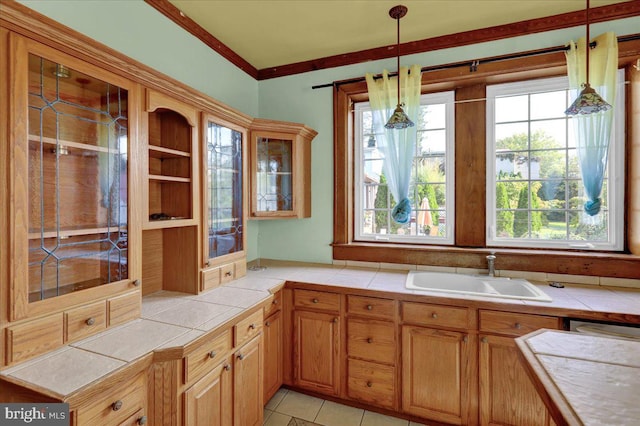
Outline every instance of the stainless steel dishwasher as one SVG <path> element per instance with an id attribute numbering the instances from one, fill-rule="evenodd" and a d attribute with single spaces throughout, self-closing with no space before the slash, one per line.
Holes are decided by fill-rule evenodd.
<path id="1" fill-rule="evenodd" d="M 595 336 L 616 338 L 630 340 L 640 341 L 640 324 L 624 324 L 620 323 L 606 322 L 569 318 L 565 328 L 573 332 L 577 332 Z"/>

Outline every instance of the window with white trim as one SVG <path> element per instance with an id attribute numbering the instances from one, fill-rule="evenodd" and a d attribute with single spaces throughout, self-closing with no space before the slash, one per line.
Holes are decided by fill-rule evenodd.
<path id="1" fill-rule="evenodd" d="M 624 92 L 622 83 L 618 84 L 614 125 L 602 194 L 603 208 L 596 216 L 589 216 L 582 210 L 585 200 L 571 118 L 563 113 L 573 100 L 566 77 L 543 79 L 487 86 L 487 245 L 492 246 L 600 250 L 622 250 L 624 226 Z M 624 82 L 624 73 L 619 71 L 618 82 Z"/>
<path id="2" fill-rule="evenodd" d="M 372 113 L 368 102 L 356 103 L 354 108 L 355 166 L 355 241 L 379 241 L 433 244 L 454 244 L 454 91 L 438 93 L 422 95 L 420 112 L 417 122 L 417 140 L 412 169 L 412 174 L 409 195 L 412 205 L 412 216 L 410 222 L 402 225 L 392 221 L 391 212 L 396 203 L 387 187 L 383 169 L 384 156 L 377 146 L 377 141 L 383 136 L 374 132 L 372 122 Z"/>

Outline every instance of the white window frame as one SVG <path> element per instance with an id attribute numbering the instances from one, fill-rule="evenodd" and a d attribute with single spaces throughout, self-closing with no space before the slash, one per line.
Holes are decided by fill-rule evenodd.
<path id="1" fill-rule="evenodd" d="M 444 237 L 426 236 L 405 236 L 389 234 L 363 234 L 363 208 L 365 203 L 363 199 L 364 195 L 363 168 L 364 160 L 363 156 L 364 152 L 362 142 L 364 132 L 362 120 L 362 111 L 370 110 L 370 102 L 359 102 L 354 105 L 354 220 L 354 241 L 371 242 L 406 243 L 430 245 L 453 245 L 455 232 L 455 91 L 446 91 L 435 93 L 423 94 L 420 98 L 421 105 L 445 104 L 445 177 L 445 204 L 444 208 L 446 220 L 446 229 Z"/>
<path id="2" fill-rule="evenodd" d="M 492 247 L 544 248 L 551 249 L 573 249 L 603 251 L 623 251 L 624 231 L 624 169 L 625 121 L 624 70 L 618 70 L 618 82 L 612 138 L 610 142 L 607 172 L 608 179 L 607 194 L 608 198 L 607 203 L 609 210 L 609 242 L 588 241 L 583 243 L 579 241 L 500 238 L 495 237 L 496 221 L 496 168 L 495 151 L 496 147 L 495 134 L 495 98 L 501 96 L 530 94 L 555 90 L 566 90 L 569 86 L 568 77 L 558 77 L 492 85 L 488 85 L 486 91 L 487 106 L 486 117 L 486 143 L 487 147 L 486 156 L 486 246 Z"/>

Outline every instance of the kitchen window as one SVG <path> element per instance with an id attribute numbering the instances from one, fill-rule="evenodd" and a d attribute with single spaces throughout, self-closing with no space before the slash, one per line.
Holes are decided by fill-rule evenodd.
<path id="1" fill-rule="evenodd" d="M 374 133 L 371 109 L 368 102 L 359 102 L 354 105 L 355 171 L 354 219 L 355 225 L 355 239 L 361 241 L 402 242 L 424 244 L 454 244 L 454 91 L 422 95 L 420 112 L 416 123 L 417 137 L 409 195 L 412 206 L 411 220 L 406 224 L 397 224 L 391 217 L 391 212 L 396 203 L 387 187 L 383 169 L 384 156 L 377 145 L 382 135 Z"/>
<path id="2" fill-rule="evenodd" d="M 582 210 L 585 200 L 572 121 L 564 112 L 575 96 L 568 88 L 568 79 L 564 77 L 543 79 L 487 86 L 487 246 L 579 249 L 584 250 L 622 250 L 624 225 L 624 91 L 619 83 L 613 130 L 602 193 L 603 208 L 596 216 L 589 216 Z M 619 71 L 618 82 L 624 82 L 624 73 Z"/>

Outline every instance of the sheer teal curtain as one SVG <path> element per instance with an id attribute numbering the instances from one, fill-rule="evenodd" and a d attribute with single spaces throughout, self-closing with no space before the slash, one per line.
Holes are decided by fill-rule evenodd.
<path id="1" fill-rule="evenodd" d="M 584 211 L 592 217 L 600 213 L 603 178 L 606 168 L 615 108 L 607 111 L 584 115 L 577 115 L 572 117 L 576 139 L 577 148 L 585 194 L 588 198 L 584 205 Z M 617 38 L 613 32 L 608 32 L 595 38 L 596 47 L 590 51 L 589 82 L 594 90 L 610 105 L 614 105 L 617 85 L 616 78 L 617 74 L 618 54 Z M 581 89 L 581 84 L 586 82 L 586 63 L 585 38 L 580 38 L 577 43 L 571 41 L 566 55 L 569 81 L 573 100 L 577 97 Z"/>
<path id="2" fill-rule="evenodd" d="M 388 71 L 384 70 L 382 78 L 375 79 L 373 74 L 366 74 L 369 98 L 373 114 L 373 125 L 376 133 L 384 135 L 379 140 L 379 148 L 384 157 L 383 168 L 387 181 L 388 188 L 397 203 L 392 212 L 392 218 L 398 223 L 402 224 L 410 222 L 411 212 L 411 203 L 408 197 L 412 165 L 415 149 L 417 130 L 416 126 L 400 130 L 383 128 L 385 124 L 397 105 L 397 77 L 389 78 Z M 409 118 L 416 124 L 420 106 L 421 69 L 419 65 L 409 67 L 401 67 L 399 71 L 400 81 L 401 102 L 404 102 L 404 109 Z"/>

